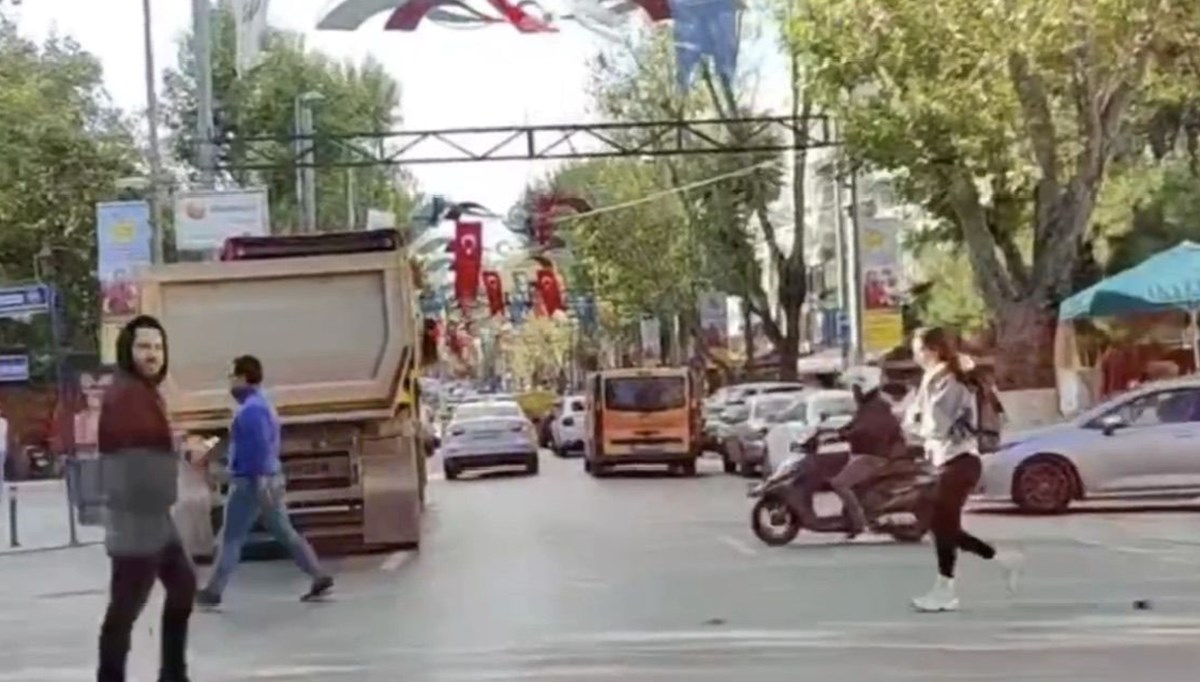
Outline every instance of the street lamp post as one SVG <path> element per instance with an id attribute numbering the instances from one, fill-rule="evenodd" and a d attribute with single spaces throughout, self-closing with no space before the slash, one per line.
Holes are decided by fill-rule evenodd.
<path id="1" fill-rule="evenodd" d="M 156 89 L 156 74 L 153 45 L 152 20 L 150 0 L 142 0 L 144 52 L 145 56 L 145 82 L 147 101 L 147 119 L 149 147 L 150 182 L 153 192 L 152 224 L 153 228 L 153 258 L 155 263 L 163 263 L 165 250 L 164 238 L 165 230 L 165 212 L 168 201 L 163 175 L 161 151 L 157 125 L 159 120 L 158 103 Z"/>

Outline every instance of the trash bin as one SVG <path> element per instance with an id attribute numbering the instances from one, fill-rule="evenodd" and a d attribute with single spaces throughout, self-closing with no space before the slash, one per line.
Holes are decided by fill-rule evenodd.
<path id="1" fill-rule="evenodd" d="M 96 454 L 78 454 L 66 459 L 64 472 L 69 502 L 76 515 L 79 524 L 83 526 L 103 526 L 105 503 L 100 460 Z"/>

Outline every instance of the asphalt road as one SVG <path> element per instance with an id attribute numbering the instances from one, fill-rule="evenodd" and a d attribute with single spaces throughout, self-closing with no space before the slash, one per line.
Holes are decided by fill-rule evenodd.
<path id="1" fill-rule="evenodd" d="M 386 681 L 760 681 L 822 679 L 840 682 L 919 680 L 1190 681 L 1200 663 L 1200 554 L 1194 508 L 1146 510 L 1094 509 L 1057 518 L 1025 518 L 1003 513 L 972 513 L 967 523 L 982 536 L 1022 546 L 1029 558 L 1022 594 L 1009 598 L 996 567 L 964 557 L 960 580 L 963 612 L 926 616 L 909 612 L 907 598 L 926 589 L 933 579 L 932 549 L 867 538 L 846 545 L 837 537 L 803 537 L 793 546 L 774 550 L 758 544 L 748 529 L 745 481 L 717 473 L 714 461 L 695 479 L 642 475 L 595 480 L 583 474 L 580 462 L 543 456 L 542 475 L 434 481 L 426 539 L 420 553 L 359 557 L 337 563 L 339 581 L 335 598 L 319 605 L 297 603 L 306 581 L 287 563 L 248 564 L 235 576 L 221 613 L 198 613 L 192 622 L 194 682 L 258 680 L 342 682 L 352 680 Z M 108 570 L 100 547 L 0 556 L 0 682 L 89 680 Z M 134 657 L 138 680 L 153 682 L 157 602 L 138 625 Z M 1150 610 L 1134 609 L 1134 600 L 1149 600 Z"/>

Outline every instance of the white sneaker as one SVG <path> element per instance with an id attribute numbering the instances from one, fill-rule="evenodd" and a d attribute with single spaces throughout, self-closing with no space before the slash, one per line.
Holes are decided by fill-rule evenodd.
<path id="1" fill-rule="evenodd" d="M 994 559 L 1003 569 L 1006 586 L 1010 595 L 1015 594 L 1019 591 L 1022 574 L 1024 569 L 1025 557 L 1023 553 L 1018 550 L 1001 550 L 995 555 Z"/>
<path id="2" fill-rule="evenodd" d="M 959 607 L 959 601 L 955 594 L 954 583 L 953 579 L 947 578 L 939 575 L 932 589 L 926 594 L 912 600 L 912 605 L 918 612 L 932 613 L 957 611 Z"/>

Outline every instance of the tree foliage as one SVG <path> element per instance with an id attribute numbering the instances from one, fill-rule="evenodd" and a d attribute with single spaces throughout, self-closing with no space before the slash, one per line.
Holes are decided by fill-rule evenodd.
<path id="1" fill-rule="evenodd" d="M 950 225 L 962 239 L 982 298 L 997 318 L 997 333 L 1005 356 L 1016 361 L 1001 368 L 1005 383 L 1029 386 L 1047 381 L 1046 363 L 1030 362 L 1029 358 L 1049 359 L 1043 329 L 1051 306 L 1068 291 L 1103 183 L 1123 136 L 1149 88 L 1173 78 L 1195 46 L 1200 9 L 1189 0 L 1015 0 L 983 4 L 969 0 L 811 0 L 790 24 L 791 43 L 804 52 L 818 97 L 841 119 L 848 149 L 861 162 L 899 173 L 907 197 Z M 1020 247 L 1023 234 L 1030 241 L 1027 256 Z"/>
<path id="2" fill-rule="evenodd" d="M 67 321 L 65 342 L 79 349 L 94 349 L 97 339 L 99 305 L 96 272 L 95 203 L 115 197 L 117 179 L 138 174 L 138 153 L 128 121 L 110 103 L 103 89 L 101 65 L 70 38 L 51 37 L 41 46 L 19 35 L 15 24 L 0 16 L 0 160 L 0 281 L 9 283 L 33 280 L 38 273 L 57 285 L 65 298 Z M 33 346 L 44 340 L 23 325 L 5 325 L 2 342 Z"/>
<path id="3" fill-rule="evenodd" d="M 768 208 L 782 193 L 783 159 L 775 152 L 747 152 L 596 161 L 566 167 L 552 179 L 549 186 L 586 194 L 595 207 L 627 207 L 567 223 L 573 245 L 602 294 L 622 304 L 626 319 L 634 319 L 642 313 L 680 313 L 685 327 L 694 337 L 698 332 L 695 308 L 698 293 L 711 289 L 745 298 L 764 323 L 769 338 L 782 352 L 784 370 L 793 372 L 799 343 L 799 309 L 804 297 L 803 240 L 782 237 Z M 638 36 L 630 45 L 603 53 L 595 62 L 591 89 L 594 106 L 604 120 L 640 122 L 725 117 L 730 122 L 710 125 L 704 134 L 728 144 L 765 141 L 761 132 L 741 122 L 754 112 L 739 84 L 723 83 L 706 71 L 698 88 L 684 96 L 676 86 L 671 35 L 651 30 Z M 768 257 L 782 274 L 780 290 L 769 295 L 763 288 L 763 266 L 755 255 L 756 236 L 765 240 Z M 647 131 L 628 132 L 624 141 L 651 150 L 676 145 Z"/>
<path id="4" fill-rule="evenodd" d="M 229 179 L 243 186 L 265 185 L 269 190 L 273 228 L 277 232 L 291 231 L 301 222 L 295 186 L 294 156 L 289 139 L 295 130 L 294 111 L 296 97 L 311 91 L 324 97 L 313 106 L 317 159 L 362 160 L 355 150 L 378 151 L 379 140 L 336 141 L 320 137 L 390 132 L 398 123 L 401 87 L 379 62 L 369 58 L 360 64 L 339 61 L 307 48 L 301 34 L 270 29 L 258 66 L 240 78 L 236 71 L 234 17 L 224 3 L 213 15 L 213 87 L 218 133 L 228 141 L 222 147 L 225 164 L 232 167 L 249 163 L 270 163 L 278 166 L 268 171 L 234 171 Z M 317 171 L 318 225 L 323 229 L 348 229 L 348 172 L 353 174 L 355 215 L 360 225 L 367 208 L 390 210 L 404 218 L 413 208 L 413 189 L 409 176 L 394 168 L 372 167 L 354 169 L 322 168 Z M 165 74 L 164 111 L 173 153 L 194 180 L 199 174 L 196 123 L 198 119 L 193 35 L 189 34 L 180 41 L 178 67 Z M 250 143 L 246 138 L 270 138 Z"/>
<path id="5" fill-rule="evenodd" d="M 574 334 L 571 322 L 561 317 L 547 318 L 542 317 L 530 319 L 504 334 L 500 345 L 505 367 L 515 380 L 525 385 L 542 385 L 554 383 L 567 368 L 570 361 Z"/>

